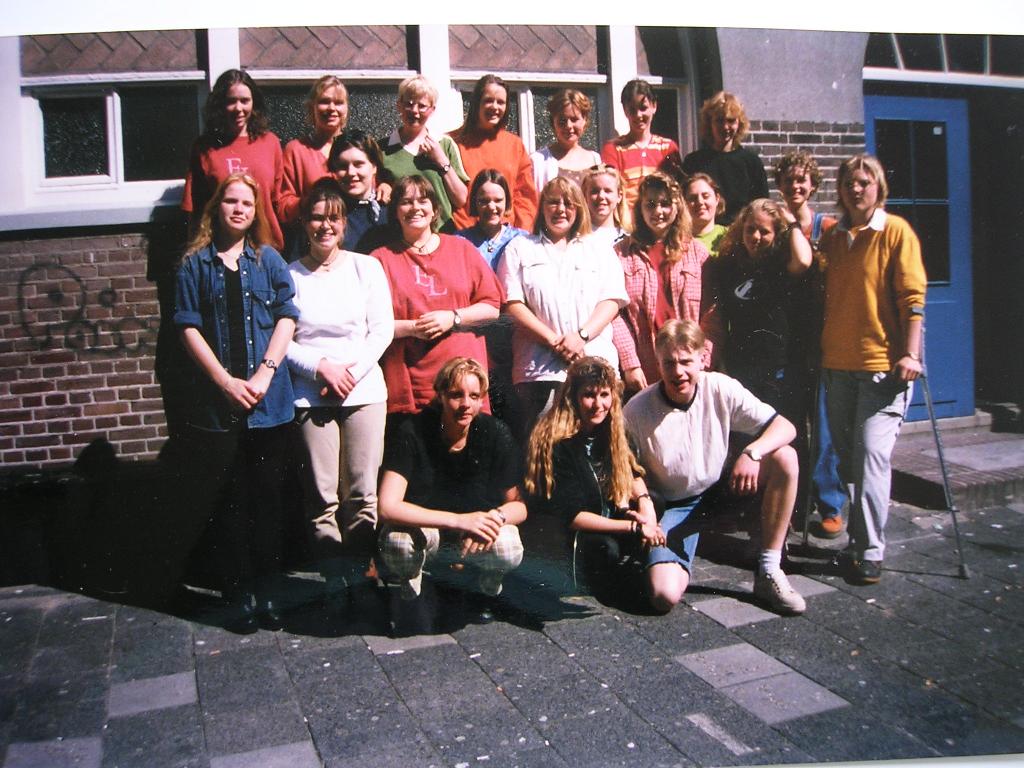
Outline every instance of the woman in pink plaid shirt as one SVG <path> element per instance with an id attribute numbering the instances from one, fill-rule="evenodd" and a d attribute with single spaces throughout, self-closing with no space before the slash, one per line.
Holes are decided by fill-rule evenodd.
<path id="1" fill-rule="evenodd" d="M 659 379 L 654 340 L 656 333 L 667 320 L 676 318 L 700 323 L 708 304 L 702 294 L 702 273 L 709 254 L 705 247 L 692 237 L 690 215 L 677 182 L 663 172 L 653 172 L 641 182 L 633 214 L 634 232 L 615 246 L 623 268 L 629 302 L 613 321 L 613 338 L 619 358 L 627 395 L 637 392 Z"/>

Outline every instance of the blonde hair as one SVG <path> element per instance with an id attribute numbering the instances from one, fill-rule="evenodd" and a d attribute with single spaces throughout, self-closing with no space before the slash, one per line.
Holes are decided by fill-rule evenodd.
<path id="1" fill-rule="evenodd" d="M 783 204 L 767 198 L 759 198 L 752 201 L 741 210 L 723 238 L 719 250 L 720 255 L 724 256 L 749 255 L 743 242 L 743 231 L 747 221 L 759 213 L 763 213 L 769 216 L 776 237 L 789 227 L 789 223 L 785 217 Z"/>
<path id="2" fill-rule="evenodd" d="M 597 176 L 608 175 L 614 178 L 619 192 L 619 201 L 613 210 L 612 217 L 616 227 L 623 229 L 627 210 L 623 188 L 623 181 L 619 171 L 612 165 L 601 165 L 587 171 L 582 181 L 582 190 L 586 202 L 589 195 L 589 187 L 593 185 Z"/>
<path id="3" fill-rule="evenodd" d="M 568 235 L 569 241 L 579 236 L 588 235 L 591 231 L 591 226 L 589 210 L 580 187 L 573 181 L 565 177 L 558 176 L 550 180 L 543 188 L 539 197 L 539 204 L 534 226 L 534 235 L 546 234 L 545 221 L 543 210 L 545 200 L 557 195 L 559 199 L 564 199 L 575 209 L 576 213 L 575 219 Z"/>
<path id="4" fill-rule="evenodd" d="M 626 506 L 630 498 L 633 479 L 644 474 L 628 445 L 622 412 L 622 385 L 613 368 L 603 359 L 591 356 L 579 359 L 570 365 L 565 382 L 561 385 L 552 408 L 538 421 L 529 439 L 525 487 L 528 493 L 550 499 L 554 488 L 553 465 L 553 450 L 556 443 L 578 434 L 580 427 L 578 401 L 580 393 L 589 387 L 608 388 L 612 391 L 612 404 L 604 424 L 608 432 L 609 474 L 602 492 L 617 505 Z"/>
<path id="5" fill-rule="evenodd" d="M 670 319 L 659 330 L 655 339 L 655 348 L 658 354 L 662 355 L 673 350 L 681 348 L 694 352 L 700 352 L 704 350 L 706 338 L 705 334 L 698 324 L 690 320 Z"/>
<path id="6" fill-rule="evenodd" d="M 427 78 L 422 75 L 415 75 L 405 79 L 399 84 L 398 91 L 398 100 L 400 104 L 407 99 L 416 99 L 426 96 L 430 101 L 432 106 L 436 106 L 438 95 L 438 91 Z"/>
<path id="7" fill-rule="evenodd" d="M 460 380 L 469 375 L 476 376 L 480 384 L 481 396 L 486 395 L 489 389 L 489 381 L 487 372 L 477 360 L 467 357 L 455 357 L 448 360 L 440 369 L 435 376 L 433 384 L 435 399 L 439 401 L 442 396 L 453 388 Z"/>
<path id="8" fill-rule="evenodd" d="M 655 237 L 643 217 L 642 208 L 645 194 L 651 192 L 667 194 L 677 211 L 676 218 L 669 227 L 664 238 L 664 257 L 661 268 L 666 269 L 682 258 L 683 250 L 692 238 L 691 216 L 683 198 L 680 186 L 673 178 L 656 170 L 642 180 L 638 189 L 638 195 L 634 207 L 634 238 L 645 246 L 655 245 Z"/>
<path id="9" fill-rule="evenodd" d="M 881 163 L 875 156 L 866 153 L 856 155 L 847 159 L 838 167 L 837 186 L 840 192 L 838 196 L 838 206 L 849 217 L 849 211 L 844 207 L 842 191 L 855 170 L 862 170 L 878 184 L 878 191 L 876 205 L 879 209 L 884 207 L 888 194 L 888 186 L 884 169 Z"/>
<path id="10" fill-rule="evenodd" d="M 718 116 L 735 117 L 739 119 L 739 126 L 733 144 L 738 148 L 741 142 L 746 136 L 749 129 L 749 122 L 742 104 L 734 94 L 724 91 L 719 91 L 703 102 L 699 117 L 699 134 L 702 141 L 709 145 L 712 143 L 712 121 Z"/>
<path id="11" fill-rule="evenodd" d="M 255 250 L 258 259 L 262 247 L 272 242 L 270 226 L 260 193 L 259 183 L 247 173 L 237 173 L 228 176 L 219 184 L 202 211 L 195 234 L 186 245 L 184 253 L 186 258 L 211 244 L 219 226 L 219 207 L 225 196 L 227 188 L 234 183 L 241 183 L 251 188 L 254 198 L 254 216 L 251 224 L 245 235 L 245 240 Z"/>
<path id="12" fill-rule="evenodd" d="M 347 104 L 349 98 L 347 89 L 343 82 L 336 75 L 324 75 L 314 82 L 307 96 L 305 103 L 307 111 L 307 116 L 313 126 L 316 127 L 316 106 L 318 101 L 325 92 L 331 88 L 339 88 L 343 95 Z M 345 122 L 340 126 L 343 131 L 347 121 L 347 113 L 346 115 Z"/>

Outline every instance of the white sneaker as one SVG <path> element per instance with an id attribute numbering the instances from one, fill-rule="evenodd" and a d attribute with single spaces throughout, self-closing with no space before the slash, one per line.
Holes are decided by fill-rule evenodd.
<path id="1" fill-rule="evenodd" d="M 754 588 L 753 592 L 756 597 L 767 603 L 775 612 L 793 615 L 802 614 L 806 608 L 805 600 L 791 585 L 785 573 L 779 569 L 770 574 L 758 573 L 755 577 Z"/>

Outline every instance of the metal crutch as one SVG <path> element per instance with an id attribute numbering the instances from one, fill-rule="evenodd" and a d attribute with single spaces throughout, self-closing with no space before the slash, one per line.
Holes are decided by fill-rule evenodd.
<path id="1" fill-rule="evenodd" d="M 927 372 L 927 367 L 924 354 L 924 329 L 922 326 L 922 372 L 920 377 L 923 387 L 927 409 L 934 437 L 942 477 L 947 511 L 951 514 L 954 531 L 959 563 L 958 571 L 960 579 L 969 579 L 970 575 L 964 557 L 957 517 L 958 511 L 953 498 L 948 475 L 940 433 L 935 415 L 932 397 Z"/>

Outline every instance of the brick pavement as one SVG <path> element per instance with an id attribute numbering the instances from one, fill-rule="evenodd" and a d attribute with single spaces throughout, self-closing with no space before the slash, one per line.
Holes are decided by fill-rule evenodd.
<path id="1" fill-rule="evenodd" d="M 852 587 L 833 572 L 824 542 L 791 543 L 793 580 L 809 600 L 805 616 L 781 619 L 752 603 L 742 540 L 733 537 L 700 561 L 688 600 L 668 616 L 643 615 L 603 605 L 588 597 L 561 598 L 542 585 L 552 582 L 550 564 L 534 558 L 509 581 L 504 600 L 511 608 L 493 624 L 472 624 L 448 600 L 443 633 L 394 640 L 383 636 L 386 605 L 368 588 L 358 594 L 354 618 L 338 623 L 313 610 L 295 612 L 284 632 L 238 636 L 219 628 L 217 611 L 197 600 L 187 618 L 30 585 L 0 589 L 0 759 L 3 768 L 80 766 L 271 766 L 581 766 L 730 765 L 1003 754 L 1024 751 L 1024 646 L 1018 641 L 1024 614 L 1024 504 L 965 512 L 961 521 L 971 579 L 959 580 L 947 517 L 938 513 L 896 504 L 889 524 L 890 551 L 881 585 Z M 316 587 L 299 574 L 292 580 L 299 595 Z"/>

